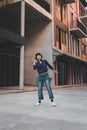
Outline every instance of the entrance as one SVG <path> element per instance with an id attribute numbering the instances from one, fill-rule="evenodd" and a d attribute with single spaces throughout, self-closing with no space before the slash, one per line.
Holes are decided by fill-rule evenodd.
<path id="1" fill-rule="evenodd" d="M 58 69 L 59 73 L 58 80 L 58 85 L 67 85 L 68 83 L 68 75 L 67 66 L 67 62 L 63 61 L 58 61 Z"/>
<path id="2" fill-rule="evenodd" d="M 17 48 L 10 48 L 4 47 L 6 48 L 0 47 L 0 86 L 12 86 L 20 84 L 19 83 L 19 49 Z"/>

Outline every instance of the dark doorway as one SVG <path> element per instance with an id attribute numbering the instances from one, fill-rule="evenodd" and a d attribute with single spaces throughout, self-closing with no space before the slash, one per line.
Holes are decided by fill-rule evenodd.
<path id="1" fill-rule="evenodd" d="M 6 48 L 0 47 L 0 86 L 14 86 L 19 84 L 19 49 L 17 48 L 10 48 L 4 47 Z"/>
<path id="2" fill-rule="evenodd" d="M 65 61 L 58 61 L 58 70 L 59 74 L 58 79 L 58 85 L 67 85 L 68 83 L 68 77 L 67 64 Z"/>

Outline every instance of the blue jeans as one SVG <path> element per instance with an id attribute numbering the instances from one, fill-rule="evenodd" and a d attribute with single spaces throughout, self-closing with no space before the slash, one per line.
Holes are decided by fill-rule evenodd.
<path id="1" fill-rule="evenodd" d="M 53 94 L 50 83 L 50 79 L 48 73 L 42 75 L 41 73 L 38 77 L 38 99 L 40 102 L 43 98 L 44 99 L 43 93 L 43 89 L 44 81 L 49 95 L 49 97 L 52 101 L 54 98 Z"/>

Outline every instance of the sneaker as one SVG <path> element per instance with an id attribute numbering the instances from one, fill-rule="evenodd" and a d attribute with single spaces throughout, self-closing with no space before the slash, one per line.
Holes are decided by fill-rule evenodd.
<path id="1" fill-rule="evenodd" d="M 34 105 L 36 106 L 40 106 L 41 103 L 38 102 Z"/>
<path id="2" fill-rule="evenodd" d="M 53 107 L 56 107 L 56 103 L 54 101 L 52 102 L 51 102 Z"/>

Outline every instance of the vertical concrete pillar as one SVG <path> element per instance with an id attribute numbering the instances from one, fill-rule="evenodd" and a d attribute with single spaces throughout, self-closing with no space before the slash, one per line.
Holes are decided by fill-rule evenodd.
<path id="1" fill-rule="evenodd" d="M 23 89 L 24 85 L 24 46 L 25 45 L 21 46 L 20 51 L 20 74 L 19 77 L 20 75 L 19 79 L 19 83 L 20 89 Z M 24 31 L 25 33 L 25 2 L 23 1 L 21 1 L 21 36 L 25 37 L 23 36 L 25 36 Z"/>
<path id="2" fill-rule="evenodd" d="M 52 0 L 52 43 L 54 47 L 55 38 L 54 37 L 54 25 L 55 27 L 54 22 L 54 16 L 55 18 L 54 14 L 55 16 L 54 9 L 55 9 L 54 6 L 55 3 L 54 0 Z"/>
<path id="3" fill-rule="evenodd" d="M 82 58 L 81 47 L 81 39 L 79 39 L 79 54 L 80 58 Z"/>
<path id="4" fill-rule="evenodd" d="M 52 0 L 52 4 L 51 2 L 52 6 L 52 46 L 54 47 L 55 38 L 54 37 L 54 25 L 55 27 L 54 22 L 54 16 L 55 18 L 54 13 L 54 0 Z M 53 72 L 53 79 L 51 83 L 51 84 L 53 87 L 55 83 L 54 74 L 54 70 Z M 52 52 L 52 54 L 53 58 L 52 56 L 54 62 L 54 57 Z M 52 49 L 53 49 L 53 48 L 52 47 Z M 53 53 L 53 50 L 52 51 Z"/>

